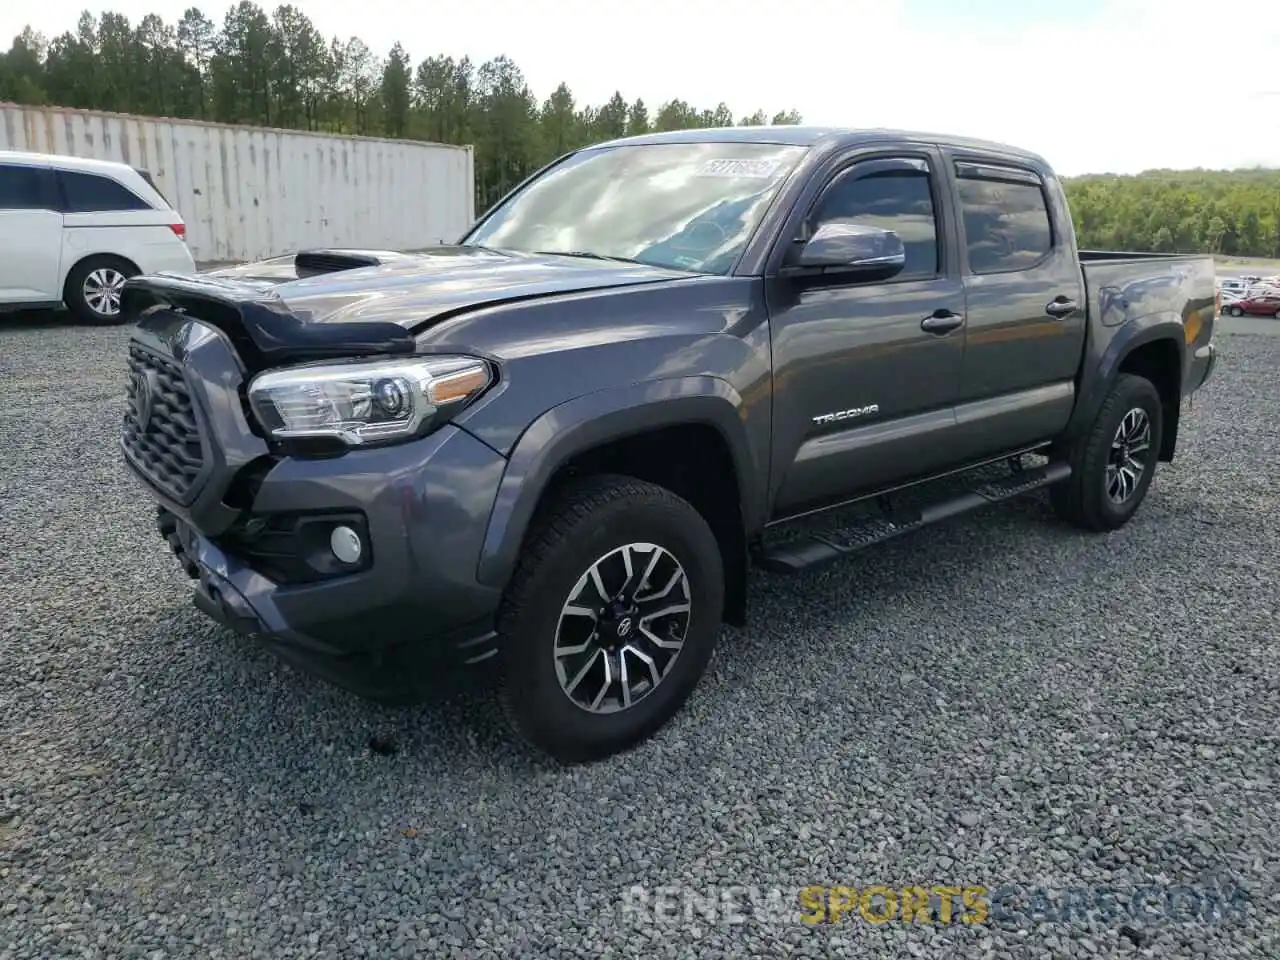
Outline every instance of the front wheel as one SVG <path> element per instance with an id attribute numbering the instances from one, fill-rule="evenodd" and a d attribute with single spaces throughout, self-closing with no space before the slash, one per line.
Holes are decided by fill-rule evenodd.
<path id="1" fill-rule="evenodd" d="M 1230 316 L 1235 317 L 1239 317 L 1243 315 L 1243 310 L 1239 307 L 1230 307 L 1229 312 Z"/>
<path id="2" fill-rule="evenodd" d="M 1122 373 L 1108 393 L 1089 432 L 1057 451 L 1056 455 L 1070 464 L 1073 473 L 1067 480 L 1051 488 L 1051 502 L 1059 515 L 1076 526 L 1095 531 L 1116 530 L 1129 521 L 1143 500 L 1153 478 L 1162 441 L 1163 415 L 1161 399 L 1154 385 L 1143 377 Z"/>
<path id="3" fill-rule="evenodd" d="M 500 620 L 500 695 L 513 728 L 527 743 L 565 763 L 593 760 L 624 751 L 649 737 L 677 714 L 706 670 L 721 628 L 724 590 L 723 563 L 714 534 L 696 508 L 663 487 L 621 476 L 596 476 L 569 488 L 551 505 L 531 535 L 504 600 Z"/>

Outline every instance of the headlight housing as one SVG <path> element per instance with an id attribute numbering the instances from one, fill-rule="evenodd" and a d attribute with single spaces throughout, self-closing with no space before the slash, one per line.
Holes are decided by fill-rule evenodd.
<path id="1" fill-rule="evenodd" d="M 394 442 L 422 435 L 484 392 L 494 380 L 490 365 L 482 359 L 464 356 L 421 356 L 407 358 L 311 365 L 262 373 L 250 382 L 247 393 L 254 414 L 270 436 L 278 440 L 317 438 L 337 439 L 353 447 Z"/>

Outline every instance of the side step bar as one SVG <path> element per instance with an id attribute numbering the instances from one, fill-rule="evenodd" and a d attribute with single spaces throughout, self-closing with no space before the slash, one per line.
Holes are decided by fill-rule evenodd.
<path id="1" fill-rule="evenodd" d="M 1071 467 L 1066 463 L 1052 462 L 1040 467 L 1016 470 L 1006 477 L 985 483 L 950 498 L 927 505 L 906 515 L 888 515 L 867 519 L 842 528 L 809 534 L 765 548 L 759 556 L 758 564 L 764 569 L 779 573 L 793 573 L 807 570 L 908 532 L 1064 481 L 1071 476 Z"/>

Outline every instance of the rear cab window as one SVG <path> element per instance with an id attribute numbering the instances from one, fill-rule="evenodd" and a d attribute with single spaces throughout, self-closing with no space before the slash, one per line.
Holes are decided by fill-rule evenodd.
<path id="1" fill-rule="evenodd" d="M 56 175 L 65 213 L 89 213 L 152 210 L 151 205 L 119 182 L 104 176 L 76 171 L 58 170 Z"/>
<path id="2" fill-rule="evenodd" d="M 957 189 L 970 272 L 977 275 L 1023 271 L 1033 268 L 1046 259 L 1053 250 L 1055 239 L 1045 188 L 1038 175 L 1028 170 L 991 163 L 962 163 L 956 163 Z"/>

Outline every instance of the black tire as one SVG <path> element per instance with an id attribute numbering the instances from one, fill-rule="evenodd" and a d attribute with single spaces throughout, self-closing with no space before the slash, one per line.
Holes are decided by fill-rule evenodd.
<path id="1" fill-rule="evenodd" d="M 1051 501 L 1058 515 L 1075 526 L 1094 531 L 1116 530 L 1128 522 L 1141 504 L 1154 477 L 1162 438 L 1163 411 L 1160 397 L 1152 382 L 1135 375 L 1121 373 L 1104 400 L 1089 432 L 1055 451 L 1055 457 L 1064 460 L 1073 468 L 1069 479 L 1050 488 Z M 1144 465 L 1130 494 L 1119 503 L 1109 495 L 1108 468 L 1118 430 L 1131 411 L 1142 410 L 1151 428 L 1147 448 L 1136 455 Z"/>
<path id="2" fill-rule="evenodd" d="M 699 681 L 713 653 L 721 627 L 724 597 L 723 561 L 715 538 L 705 519 L 690 504 L 663 487 L 622 476 L 600 475 L 581 480 L 559 494 L 534 525 L 500 609 L 498 627 L 501 643 L 497 687 L 510 724 L 526 743 L 564 763 L 586 762 L 624 751 L 649 738 L 680 710 Z M 577 586 L 600 559 L 630 544 L 655 544 L 682 567 L 689 600 L 683 644 L 650 692 L 615 713 L 595 713 L 573 701 L 560 680 L 555 652 L 562 613 Z M 592 618 L 581 629 L 603 637 L 605 620 Z M 649 642 L 636 634 L 608 633 L 612 643 L 624 643 L 616 636 L 630 636 L 639 644 Z M 587 668 L 564 661 L 564 674 Z M 622 653 L 622 659 L 636 665 L 634 655 Z M 597 656 L 588 649 L 581 657 Z"/>
<path id="3" fill-rule="evenodd" d="M 97 325 L 110 325 L 124 322 L 124 317 L 119 308 L 117 293 L 114 312 L 110 308 L 111 295 L 102 298 L 91 298 L 85 288 L 91 276 L 120 277 L 128 278 L 140 274 L 139 268 L 123 258 L 105 255 L 89 257 L 74 266 L 68 275 L 64 285 L 63 302 L 72 315 L 80 322 Z M 95 303 L 103 305 L 104 309 L 100 309 Z"/>
<path id="4" fill-rule="evenodd" d="M 1232 306 L 1234 307 L 1229 308 L 1229 314 L 1234 317 L 1239 317 L 1243 315 L 1243 311 L 1241 308 Z"/>

